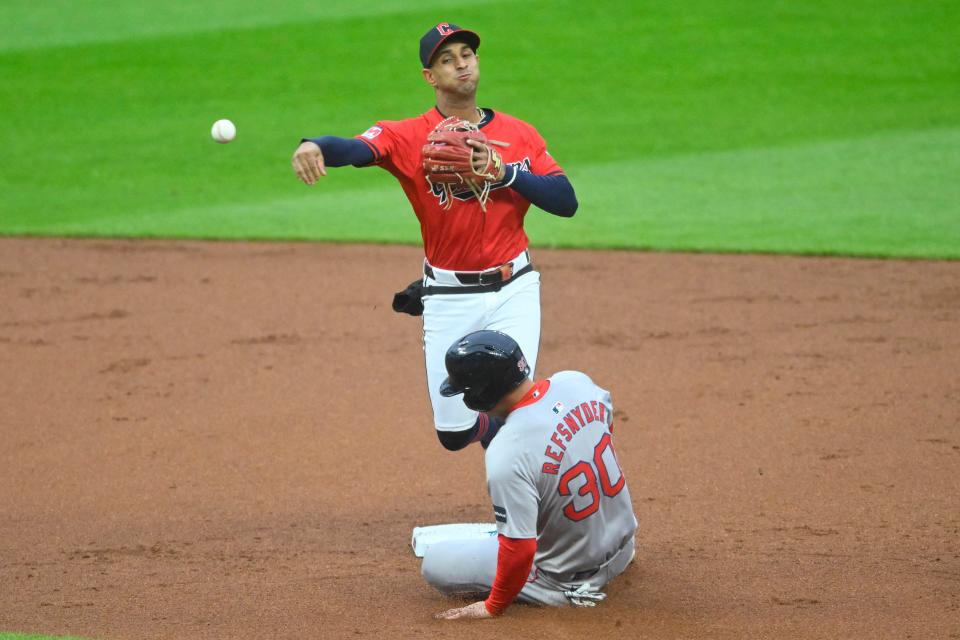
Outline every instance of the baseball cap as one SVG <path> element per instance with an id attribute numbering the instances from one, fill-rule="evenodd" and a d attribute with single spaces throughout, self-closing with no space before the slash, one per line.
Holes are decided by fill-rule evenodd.
<path id="1" fill-rule="evenodd" d="M 479 48 L 480 38 L 475 32 L 462 28 L 457 25 L 446 22 L 441 22 L 429 30 L 420 40 L 420 59 L 424 68 L 428 68 L 432 58 L 441 45 L 453 36 L 458 35 L 475 51 Z"/>

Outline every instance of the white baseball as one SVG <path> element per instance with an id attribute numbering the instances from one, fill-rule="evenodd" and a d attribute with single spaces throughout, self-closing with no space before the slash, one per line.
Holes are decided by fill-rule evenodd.
<path id="1" fill-rule="evenodd" d="M 211 135 L 214 140 L 219 143 L 228 143 L 234 139 L 236 135 L 236 128 L 233 122 L 228 119 L 219 119 L 213 125 L 211 131 Z"/>

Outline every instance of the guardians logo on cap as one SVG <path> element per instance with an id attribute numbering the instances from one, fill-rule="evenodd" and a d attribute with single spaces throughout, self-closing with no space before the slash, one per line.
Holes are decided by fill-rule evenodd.
<path id="1" fill-rule="evenodd" d="M 457 25 L 446 22 L 442 22 L 433 27 L 421 38 L 419 55 L 423 68 L 429 68 L 433 57 L 442 44 L 455 36 L 460 40 L 466 43 L 476 52 L 480 44 L 480 38 L 475 32 L 461 28 Z"/>

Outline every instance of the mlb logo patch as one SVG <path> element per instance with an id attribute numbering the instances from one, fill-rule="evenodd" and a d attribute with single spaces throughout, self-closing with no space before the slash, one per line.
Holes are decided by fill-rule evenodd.
<path id="1" fill-rule="evenodd" d="M 382 127 L 376 125 L 371 127 L 362 134 L 361 133 L 361 137 L 371 140 L 377 137 L 382 131 Z"/>
<path id="2" fill-rule="evenodd" d="M 554 413 L 559 415 L 564 412 L 564 406 L 562 402 L 558 402 L 551 408 Z"/>

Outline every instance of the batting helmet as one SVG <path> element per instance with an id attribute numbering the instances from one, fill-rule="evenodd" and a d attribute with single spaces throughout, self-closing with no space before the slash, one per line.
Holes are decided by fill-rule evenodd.
<path id="1" fill-rule="evenodd" d="M 445 361 L 448 376 L 439 389 L 442 395 L 447 397 L 463 393 L 466 406 L 477 411 L 490 411 L 508 393 L 519 386 L 530 375 L 530 369 L 518 344 L 509 336 L 499 331 L 483 330 L 468 334 L 453 344 L 446 352 Z"/>

